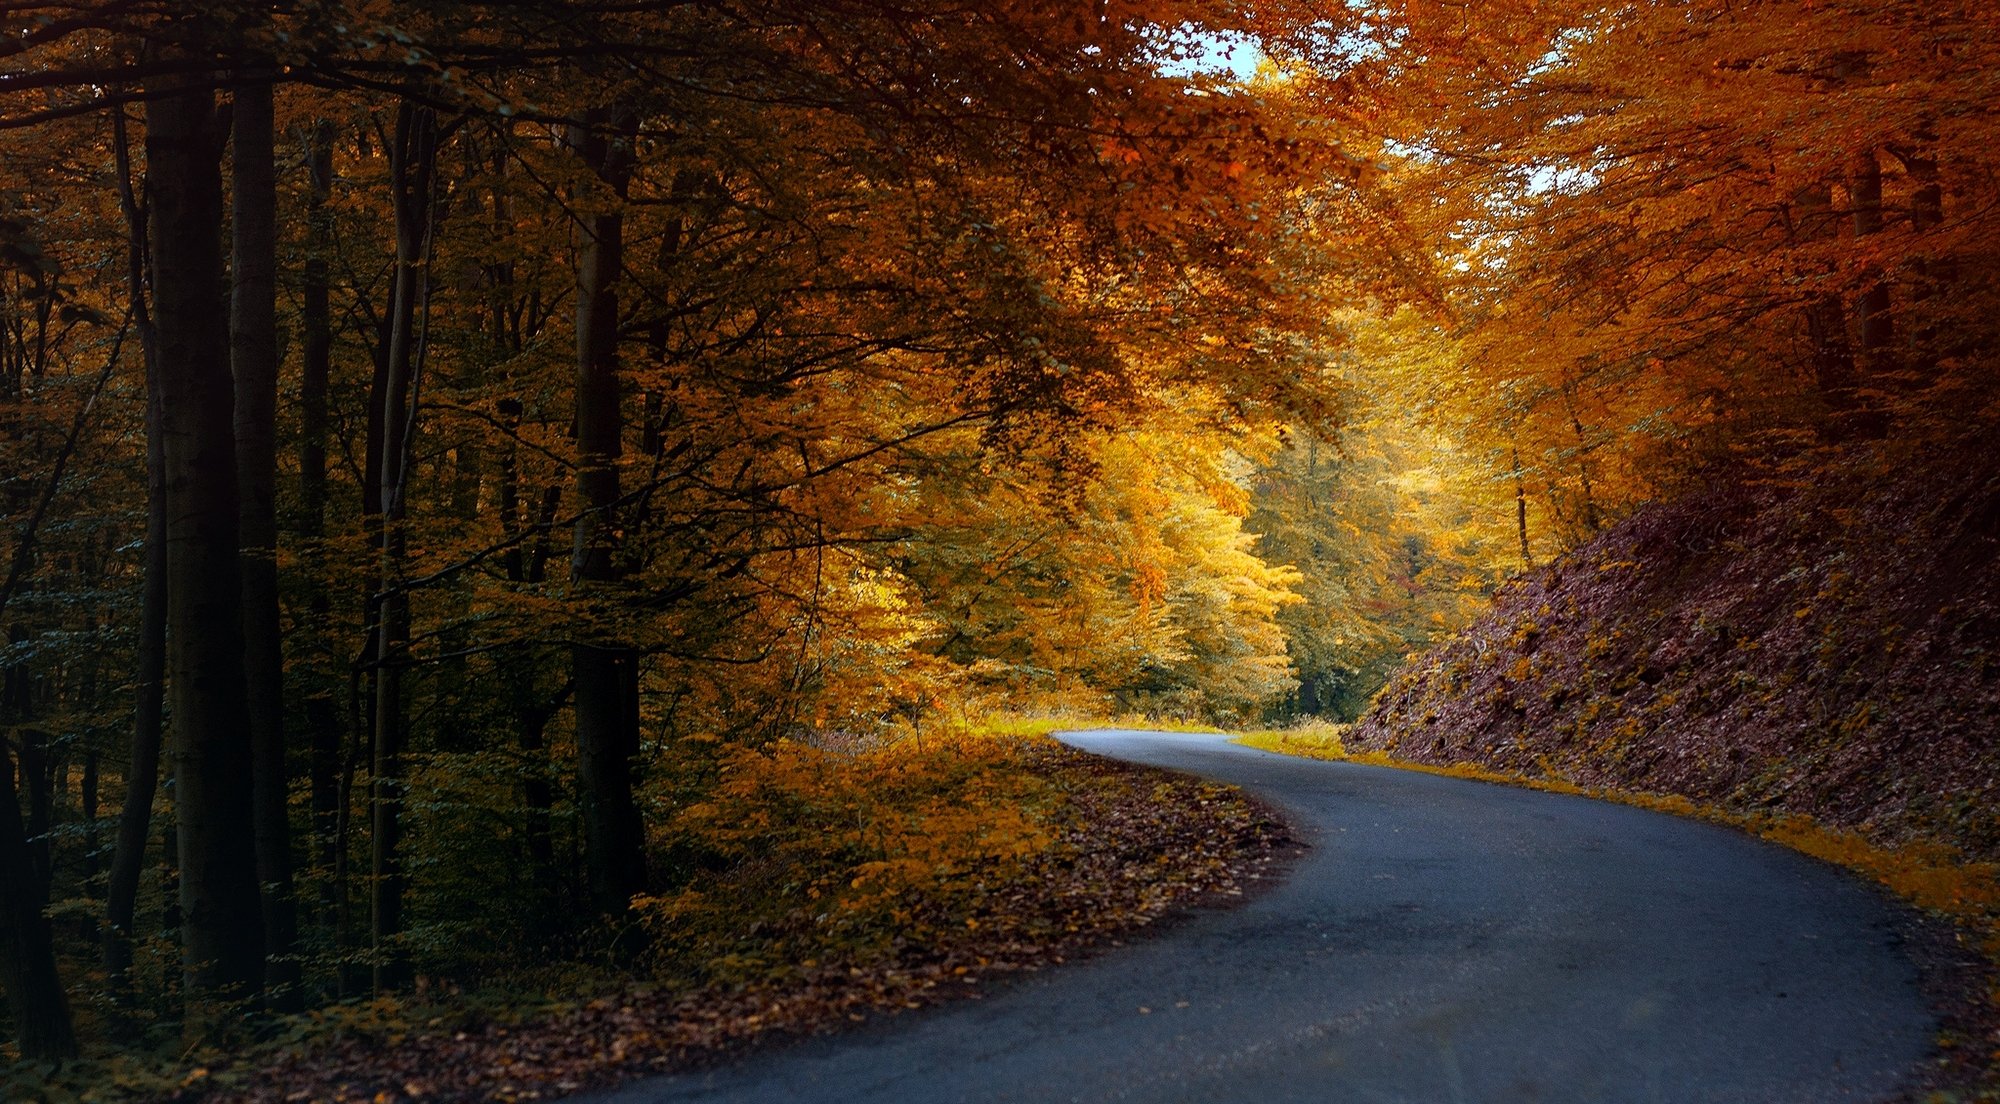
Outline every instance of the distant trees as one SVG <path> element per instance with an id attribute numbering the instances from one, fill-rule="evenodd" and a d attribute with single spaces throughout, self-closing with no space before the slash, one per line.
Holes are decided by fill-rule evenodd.
<path id="1" fill-rule="evenodd" d="M 1334 316 L 1345 335 L 1339 362 L 1347 418 L 1336 430 L 1296 431 L 1260 458 L 1250 482 L 1251 509 L 1244 526 L 1257 535 L 1260 557 L 1295 570 L 1300 601 L 1276 614 L 1299 685 L 1285 711 L 1353 720 L 1404 659 L 1464 627 L 1484 609 L 1493 590 L 1533 547 L 1555 549 L 1564 535 L 1545 531 L 1549 517 L 1538 498 L 1531 541 L 1527 505 L 1512 479 L 1496 479 L 1476 438 L 1439 408 L 1460 389 L 1458 350 L 1412 308 L 1389 316 L 1349 308 Z"/>
<path id="2" fill-rule="evenodd" d="M 1923 437 L 1990 407 L 1995 168 L 1987 86 L 1991 68 L 1990 13 L 1976 5 L 1884 2 L 1831 6 L 1781 0 L 1749 6 L 1706 2 L 1624 8 L 1556 2 L 1489 10 L 1470 20 L 1458 9 L 1411 3 L 1372 6 L 1364 22 L 1292 37 L 1300 92 L 1351 125 L 1394 141 L 1385 194 L 1443 260 L 1436 277 L 1450 309 L 1442 324 L 1467 366 L 1452 414 L 1500 459 L 1518 448 L 1526 484 L 1582 536 L 1615 510 L 1721 454 L 1893 436 Z"/>
<path id="3" fill-rule="evenodd" d="M 1149 429 L 1095 444 L 1085 457 L 1096 477 L 1069 493 L 1054 497 L 1045 485 L 998 472 L 933 473 L 910 484 L 923 506 L 922 520 L 895 548 L 897 570 L 916 590 L 914 605 L 929 626 L 916 645 L 961 670 L 993 697 L 1107 711 L 1246 720 L 1290 691 L 1294 683 L 1276 615 L 1296 601 L 1297 574 L 1260 559 L 1242 520 L 1249 506 L 1242 483 L 1247 464 L 1190 421 L 1160 416 Z"/>

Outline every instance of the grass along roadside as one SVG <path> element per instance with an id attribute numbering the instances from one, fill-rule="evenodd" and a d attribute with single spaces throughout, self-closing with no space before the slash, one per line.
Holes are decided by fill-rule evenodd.
<path id="1" fill-rule="evenodd" d="M 997 713 L 988 716 L 981 724 L 982 730 L 993 735 L 1023 737 L 1045 737 L 1056 733 L 1098 730 L 1127 730 L 1196 733 L 1214 733 L 1228 731 L 1211 723 L 1175 718 L 1161 718 L 1132 713 L 1109 716 L 1082 713 L 1053 712 L 1049 713 Z"/>
<path id="2" fill-rule="evenodd" d="M 2000 960 L 2000 864 L 1967 861 L 1957 849 L 1933 842 L 1894 848 L 1877 845 L 1859 833 L 1826 827 L 1800 815 L 1737 811 L 1675 795 L 1583 786 L 1554 775 L 1536 776 L 1467 764 L 1437 765 L 1397 758 L 1380 751 L 1351 752 L 1344 746 L 1339 725 L 1323 724 L 1294 729 L 1266 729 L 1240 734 L 1234 742 L 1263 750 L 1311 758 L 1389 767 L 1605 800 L 1733 827 L 1851 870 L 1881 884 L 1912 904 L 1970 926 L 1992 943 L 1986 950 Z"/>

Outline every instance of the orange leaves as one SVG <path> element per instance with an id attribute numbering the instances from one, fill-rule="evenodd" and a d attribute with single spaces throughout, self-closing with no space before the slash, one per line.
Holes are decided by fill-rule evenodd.
<path id="1" fill-rule="evenodd" d="M 1106 160 L 1123 165 L 1138 165 L 1144 161 L 1144 155 L 1138 147 L 1128 142 L 1115 138 L 1104 140 L 1101 151 Z"/>
<path id="2" fill-rule="evenodd" d="M 1747 6 L 1718 3 L 1613 9 L 1562 0 L 1483 11 L 1476 27 L 1464 23 L 1462 8 L 1412 0 L 1377 10 L 1379 51 L 1336 79 L 1379 93 L 1381 110 L 1367 119 L 1404 153 L 1392 192 L 1440 260 L 1473 372 L 1473 394 L 1547 466 L 1568 468 L 1573 494 L 1619 503 L 1649 494 L 1646 472 L 1704 442 L 1791 431 L 1819 415 L 1803 303 L 1834 300 L 1857 320 L 1862 296 L 1884 291 L 1910 328 L 1990 333 L 1991 309 L 1939 303 L 1937 291 L 1908 276 L 1948 254 L 1956 265 L 1990 266 L 1990 249 L 1968 246 L 1961 229 L 2000 240 L 1992 206 L 1971 196 L 1989 193 L 1995 132 L 1990 121 L 1946 131 L 1940 121 L 1988 93 L 1991 52 L 1972 47 L 1964 10 L 1890 0 L 1862 8 L 1785 1 Z M 1858 159 L 1881 170 L 1886 232 L 1857 233 L 1850 175 Z M 1938 205 L 1924 194 L 1942 162 L 1970 174 L 1963 203 Z M 1326 96 L 1327 113 L 1354 119 L 1343 97 Z M 1883 370 L 1910 371 L 1907 355 Z M 1579 520 L 1583 502 L 1563 504 Z"/>

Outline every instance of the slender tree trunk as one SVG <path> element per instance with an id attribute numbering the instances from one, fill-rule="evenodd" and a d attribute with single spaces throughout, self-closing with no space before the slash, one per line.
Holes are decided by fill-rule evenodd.
<path id="1" fill-rule="evenodd" d="M 52 816 L 50 787 L 52 776 L 47 749 L 49 738 L 46 732 L 28 722 L 33 720 L 33 699 L 26 692 L 29 680 L 25 667 L 18 666 L 10 670 L 10 681 L 17 681 L 23 692 L 1 715 L 12 722 L 19 745 L 20 788 L 25 799 L 25 827 L 31 866 L 37 879 L 45 886 L 53 884 L 53 859 L 51 843 Z M 19 644 L 26 636 L 14 636 L 14 642 Z"/>
<path id="2" fill-rule="evenodd" d="M 592 168 L 615 200 L 609 209 L 584 216 L 577 266 L 575 430 L 578 448 L 578 490 L 584 508 L 575 533 L 572 574 L 585 591 L 616 581 L 623 575 L 617 545 L 622 437 L 618 356 L 619 306 L 617 286 L 622 270 L 622 203 L 632 169 L 631 129 L 602 110 L 592 112 L 570 133 L 570 147 Z M 581 804 L 586 833 L 586 869 L 594 903 L 604 913 L 621 914 L 646 882 L 642 824 L 634 795 L 634 763 L 639 749 L 637 655 L 631 648 L 604 639 L 573 646 L 574 708 Z"/>
<path id="3" fill-rule="evenodd" d="M 1814 385 L 1826 413 L 1820 425 L 1820 435 L 1829 441 L 1851 437 L 1859 410 L 1858 380 L 1852 348 L 1848 340 L 1846 311 L 1838 295 L 1819 291 L 1806 300 L 1804 312 Z M 1827 185 L 1817 183 L 1795 193 L 1792 235 L 1801 240 L 1810 240 L 1833 232 L 1831 201 Z"/>
<path id="4" fill-rule="evenodd" d="M 307 239 L 303 273 L 301 326 L 303 355 L 300 397 L 300 503 L 302 536 L 313 538 L 323 537 L 327 499 L 327 443 L 329 432 L 329 393 L 333 340 L 330 294 L 330 257 L 334 250 L 332 218 L 328 206 L 332 196 L 334 127 L 328 120 L 318 120 L 307 137 Z"/>
<path id="5" fill-rule="evenodd" d="M 299 1007 L 299 964 L 296 955 L 296 904 L 293 896 L 283 698 L 283 659 L 276 557 L 276 403 L 277 399 L 276 262 L 277 225 L 272 87 L 268 81 L 252 81 L 237 89 L 232 112 L 232 168 L 231 363 L 234 380 L 234 427 L 237 454 L 246 699 L 252 748 L 256 862 L 263 903 L 266 999 L 283 1011 Z"/>
<path id="6" fill-rule="evenodd" d="M 320 119 L 308 135 L 307 164 L 309 190 L 301 320 L 303 356 L 300 401 L 301 426 L 299 452 L 300 534 L 307 560 L 306 575 L 309 588 L 306 603 L 311 619 L 309 649 L 317 672 L 329 651 L 324 627 L 332 616 L 331 598 L 324 583 L 324 556 L 321 544 L 325 534 L 332 341 L 329 258 L 334 248 L 329 204 L 333 181 L 333 124 Z M 332 924 L 337 911 L 335 849 L 340 845 L 338 807 L 341 727 L 335 693 L 331 686 L 316 685 L 302 702 L 310 743 L 310 787 L 315 856 L 322 888 L 320 907 L 323 923 Z"/>
<path id="7" fill-rule="evenodd" d="M 1895 332 L 1890 285 L 1880 272 L 1870 267 L 1874 278 L 1863 291 L 1857 302 L 1857 319 L 1863 365 L 1870 376 L 1893 378 L 1900 370 L 1895 348 Z M 1858 154 L 1850 161 L 1849 186 L 1853 208 L 1853 225 L 1856 242 L 1862 242 L 1883 230 L 1882 179 L 1880 166 L 1875 150 L 1869 149 Z"/>
<path id="8" fill-rule="evenodd" d="M 381 536 L 375 722 L 371 924 L 374 965 L 372 983 L 377 992 L 400 985 L 405 968 L 393 942 L 402 930 L 403 877 L 398 854 L 404 786 L 401 761 L 407 734 L 402 688 L 410 626 L 409 598 L 402 588 L 407 547 L 404 526 L 416 374 L 421 361 L 419 300 L 428 274 L 425 262 L 430 237 L 438 135 L 435 112 L 406 100 L 399 107 L 391 169 L 395 212 L 396 270 L 391 309 L 391 335 L 381 399 Z"/>
<path id="9" fill-rule="evenodd" d="M 67 996 L 57 970 L 49 921 L 46 915 L 47 885 L 33 870 L 14 778 L 14 764 L 4 742 L 0 742 L 0 885 L 7 889 L 0 897 L 0 983 L 13 1016 L 14 1039 L 23 1057 L 42 1060 L 75 1057 L 77 1045 Z"/>
<path id="10" fill-rule="evenodd" d="M 250 997 L 261 988 L 264 955 L 251 792 L 252 753 L 245 700 L 238 511 L 226 300 L 223 295 L 221 141 L 212 90 L 177 86 L 155 93 L 147 102 L 147 165 L 167 510 L 167 645 L 176 806 L 179 822 L 181 930 L 189 999 Z M 190 1018 L 190 1031 L 201 1030 L 198 1016 Z"/>
<path id="11" fill-rule="evenodd" d="M 1527 499 L 1524 476 L 1517 445 L 1511 445 L 1511 452 L 1515 505 L 1515 515 L 1520 554 L 1524 569 L 1532 569 L 1533 565 L 1527 518 Z"/>
<path id="12" fill-rule="evenodd" d="M 1815 385 L 1830 413 L 1834 436 L 1843 436 L 1858 407 L 1858 382 L 1852 350 L 1848 340 L 1846 314 L 1838 298 L 1821 294 L 1807 305 L 1806 317 Z"/>
<path id="13" fill-rule="evenodd" d="M 333 855 L 333 881 L 335 905 L 335 945 L 344 952 L 356 947 L 355 901 L 348 891 L 353 856 L 347 842 L 352 832 L 355 779 L 364 758 L 372 753 L 371 724 L 362 714 L 372 700 L 365 689 L 366 681 L 360 671 L 351 673 L 348 692 L 349 714 L 347 747 L 338 771 L 334 837 L 337 842 Z M 343 997 L 355 995 L 368 986 L 372 971 L 363 971 L 344 954 L 336 979 L 337 992 Z M 372 653 L 373 637 L 367 647 Z"/>
<path id="14" fill-rule="evenodd" d="M 143 553 L 141 612 L 135 659 L 133 719 L 123 805 L 120 813 L 106 893 L 106 922 L 103 934 L 103 962 L 112 999 L 121 1004 L 129 1003 L 133 928 L 157 784 L 164 726 L 163 702 L 167 605 L 165 463 L 159 394 L 157 342 L 144 292 L 146 218 L 132 195 L 128 139 L 122 109 L 114 117 L 114 138 L 120 196 L 128 231 L 128 290 L 144 356 L 147 402 L 145 415 L 147 494 L 147 527 Z"/>
<path id="15" fill-rule="evenodd" d="M 555 903 L 556 872 L 552 827 L 554 790 L 549 774 L 545 732 L 551 711 L 539 701 L 536 671 L 540 650 L 526 644 L 503 659 L 518 748 L 523 761 L 521 782 L 524 811 L 524 835 L 540 906 L 550 909 Z M 506 442 L 496 457 L 497 502 L 503 534 L 511 544 L 502 555 L 502 566 L 508 580 L 518 585 L 543 582 L 539 568 L 530 573 L 531 562 L 520 543 L 531 523 L 524 510 L 516 441 L 523 409 L 518 399 L 504 398 L 497 405 L 508 432 Z"/>
<path id="16" fill-rule="evenodd" d="M 1602 530 L 1603 523 L 1602 514 L 1595 498 L 1593 482 L 1590 472 L 1589 458 L 1592 447 L 1587 430 L 1581 420 L 1575 405 L 1574 384 L 1566 379 L 1562 389 L 1564 404 L 1576 444 L 1577 464 L 1581 502 L 1581 519 L 1588 533 L 1594 534 Z"/>
<path id="17" fill-rule="evenodd" d="M 83 880 L 86 893 L 95 893 L 97 880 L 102 872 L 100 832 L 98 822 L 100 815 L 100 755 L 95 749 L 85 750 L 79 788 L 80 813 L 84 832 Z M 86 933 L 94 935 L 94 918 L 86 917 Z M 94 705 L 96 696 L 94 692 L 82 696 L 83 700 Z"/>
<path id="18" fill-rule="evenodd" d="M 1941 329 L 1934 316 L 1934 304 L 1941 290 L 1953 280 L 1950 265 L 1923 249 L 1911 264 L 1911 286 L 1909 297 L 1916 323 L 1908 329 L 1906 384 L 1912 391 L 1932 383 L 1941 355 Z M 1917 135 L 1923 144 L 1914 150 L 1897 153 L 1915 187 L 1910 200 L 1910 223 L 1912 232 L 1923 240 L 1944 222 L 1943 190 L 1939 175 L 1939 164 L 1933 148 L 1935 137 L 1926 129 Z"/>
<path id="19" fill-rule="evenodd" d="M 510 693 L 521 763 L 520 776 L 524 808 L 523 835 L 531 869 L 529 881 L 536 898 L 532 913 L 537 919 L 537 928 L 544 928 L 545 920 L 559 915 L 561 878 L 556 864 L 552 818 L 555 797 L 545 736 L 546 727 L 552 715 L 560 708 L 560 696 L 554 703 L 536 698 L 535 666 L 540 650 L 524 649 L 515 663 Z"/>

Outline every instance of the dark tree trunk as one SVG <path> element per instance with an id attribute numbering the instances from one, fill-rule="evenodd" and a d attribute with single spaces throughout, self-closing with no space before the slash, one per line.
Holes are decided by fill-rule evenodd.
<path id="1" fill-rule="evenodd" d="M 148 99 L 146 142 L 167 513 L 167 663 L 179 845 L 181 927 L 189 997 L 248 998 L 261 988 L 264 955 L 251 792 L 252 755 L 245 698 L 237 484 L 226 300 L 223 294 L 221 140 L 212 91 L 175 86 Z"/>
<path id="2" fill-rule="evenodd" d="M 308 561 L 309 592 L 306 601 L 311 617 L 311 649 L 317 661 L 328 651 L 323 628 L 332 616 L 331 600 L 323 580 L 323 554 L 319 544 L 325 533 L 332 340 L 329 257 L 334 249 L 329 204 L 333 181 L 333 125 L 321 119 L 308 136 L 307 164 L 309 191 L 301 321 L 303 357 L 300 399 L 300 531 Z M 310 742 L 310 786 L 315 855 L 323 887 L 320 908 L 329 924 L 336 912 L 335 849 L 340 846 L 338 806 L 341 727 L 334 691 L 329 685 L 311 690 L 303 704 Z"/>
<path id="3" fill-rule="evenodd" d="M 378 407 L 382 419 L 379 457 L 381 530 L 373 771 L 373 809 L 371 927 L 374 963 L 372 984 L 378 992 L 401 983 L 405 967 L 394 943 L 401 931 L 404 879 L 398 855 L 404 783 L 401 764 L 407 733 L 402 687 L 410 628 L 409 601 L 402 587 L 407 546 L 404 526 L 409 469 L 409 436 L 414 427 L 413 405 L 421 359 L 420 314 L 421 285 L 427 278 L 425 259 L 430 238 L 438 135 L 435 111 L 406 100 L 399 107 L 391 164 L 397 265 L 392 293 L 390 341 Z"/>
<path id="4" fill-rule="evenodd" d="M 1933 379 L 1942 354 L 1941 329 L 1934 315 L 1934 303 L 1953 276 L 1948 262 L 1944 262 L 1921 249 L 1911 264 L 1909 298 L 1915 323 L 1908 327 L 1908 347 L 1905 383 L 1912 390 L 1928 385 Z M 1939 164 L 1933 148 L 1935 137 L 1926 131 L 1918 135 L 1924 145 L 1897 153 L 1915 188 L 1910 200 L 1910 228 L 1922 240 L 1944 222 L 1943 190 L 1939 175 Z"/>
<path id="5" fill-rule="evenodd" d="M 1590 472 L 1590 454 L 1593 450 L 1588 431 L 1581 420 L 1574 401 L 1574 383 L 1566 378 L 1561 392 L 1576 446 L 1576 458 L 1580 497 L 1580 518 L 1588 534 L 1595 534 L 1603 528 L 1603 516 L 1595 498 L 1593 481 Z"/>
<path id="6" fill-rule="evenodd" d="M 100 832 L 98 822 L 100 814 L 100 756 L 96 750 L 87 750 L 84 755 L 79 791 L 81 820 L 84 830 L 83 879 L 86 893 L 94 893 L 98 878 L 102 871 Z M 94 702 L 94 693 L 83 695 L 86 702 Z M 86 933 L 94 934 L 94 923 L 85 928 Z"/>
<path id="7" fill-rule="evenodd" d="M 106 891 L 106 921 L 103 937 L 103 964 L 114 1001 L 129 1003 L 129 976 L 138 887 L 143 870 L 157 783 L 164 725 L 163 700 L 166 639 L 167 596 L 165 467 L 156 340 L 144 294 L 146 219 L 132 195 L 128 144 L 122 111 L 114 116 L 118 184 L 128 232 L 128 289 L 143 350 L 148 401 L 146 409 L 147 527 L 143 553 L 141 615 L 135 658 L 133 719 L 125 788 Z"/>
<path id="8" fill-rule="evenodd" d="M 552 709 L 539 701 L 536 672 L 541 650 L 523 644 L 503 661 L 519 751 L 522 759 L 521 783 L 524 808 L 524 836 L 540 907 L 553 911 L 557 881 L 552 826 L 554 795 L 544 734 Z M 517 439 L 523 408 L 518 399 L 502 398 L 497 407 L 507 429 L 506 442 L 496 458 L 497 496 L 502 531 L 509 544 L 501 559 L 507 578 L 515 584 L 537 584 L 543 581 L 541 563 L 525 554 L 522 546 L 531 528 L 545 540 L 549 518 L 527 518 L 520 486 Z"/>
<path id="9" fill-rule="evenodd" d="M 618 546 L 619 465 L 622 452 L 618 347 L 623 214 L 616 208 L 584 217 L 577 262 L 575 430 L 578 449 L 578 488 L 583 510 L 576 528 L 572 572 L 586 592 L 617 581 L 623 575 Z M 573 646 L 574 708 L 580 799 L 586 834 L 586 868 L 593 901 L 603 913 L 622 913 L 646 884 L 642 824 L 634 795 L 634 761 L 639 751 L 637 654 L 630 648 L 602 638 Z M 570 145 L 620 202 L 624 197 L 632 170 L 631 129 L 623 118 L 615 128 L 611 112 L 594 111 L 570 133 Z"/>
<path id="10" fill-rule="evenodd" d="M 1857 319 L 1863 366 L 1869 375 L 1886 378 L 1895 376 L 1900 370 L 1895 348 L 1895 331 L 1890 286 L 1881 272 L 1871 270 L 1872 279 L 1857 301 Z M 1857 243 L 1882 231 L 1883 225 L 1881 168 L 1875 152 L 1871 149 L 1857 154 L 1850 165 L 1849 184 L 1853 208 L 1853 227 Z"/>
<path id="11" fill-rule="evenodd" d="M 277 399 L 276 266 L 277 225 L 272 87 L 267 81 L 253 81 L 237 89 L 232 112 L 232 239 L 230 344 L 234 389 L 234 428 L 237 453 L 246 700 L 252 749 L 257 878 L 262 892 L 266 997 L 277 1009 L 292 1010 L 298 1006 L 299 963 L 296 954 L 296 907 L 293 895 L 283 697 L 283 661 L 276 556 L 276 403 Z"/>
<path id="12" fill-rule="evenodd" d="M 1818 429 L 1825 440 L 1836 441 L 1853 436 L 1862 417 L 1858 376 L 1853 349 L 1848 339 L 1846 310 L 1839 295 L 1825 290 L 1810 294 L 1803 308 L 1814 387 L 1826 412 Z M 1793 236 L 1801 241 L 1822 238 L 1837 232 L 1828 186 L 1816 184 L 1801 189 L 1794 197 Z"/>
<path id="13" fill-rule="evenodd" d="M 1527 517 L 1527 498 L 1524 475 L 1520 461 L 1518 445 L 1510 446 L 1511 452 L 1516 527 L 1523 570 L 1532 569 L 1533 565 Z"/>
<path id="14" fill-rule="evenodd" d="M 45 887 L 53 883 L 53 859 L 50 834 L 53 826 L 51 791 L 52 774 L 47 749 L 49 736 L 45 731 L 26 723 L 33 719 L 33 700 L 26 692 L 30 681 L 25 667 L 17 666 L 9 670 L 10 683 L 17 682 L 23 692 L 0 715 L 10 722 L 19 741 L 20 790 L 25 799 L 25 828 L 31 867 L 38 881 Z"/>
<path id="15" fill-rule="evenodd" d="M 7 891 L 0 895 L 0 982 L 12 1014 L 15 1042 L 24 1058 L 55 1059 L 74 1057 L 78 1050 L 69 1005 L 56 967 L 50 926 L 46 915 L 47 885 L 34 872 L 14 781 L 14 763 L 4 743 L 0 743 L 0 883 Z"/>

